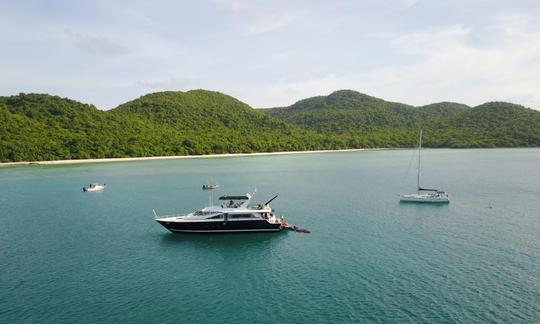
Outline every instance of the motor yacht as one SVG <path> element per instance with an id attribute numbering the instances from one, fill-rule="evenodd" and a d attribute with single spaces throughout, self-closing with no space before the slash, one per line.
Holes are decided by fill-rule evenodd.
<path id="1" fill-rule="evenodd" d="M 206 207 L 186 215 L 176 215 L 160 216 L 154 211 L 155 220 L 169 231 L 174 232 L 213 233 L 240 232 L 278 232 L 282 230 L 287 229 L 289 225 L 286 219 L 275 214 L 273 209 L 269 205 L 278 195 L 263 204 L 251 204 L 252 194 L 247 194 L 238 196 L 231 196 L 227 195 L 219 197 L 219 205 Z"/>

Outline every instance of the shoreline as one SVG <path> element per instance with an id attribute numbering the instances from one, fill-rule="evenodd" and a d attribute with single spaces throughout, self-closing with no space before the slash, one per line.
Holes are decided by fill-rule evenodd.
<path id="1" fill-rule="evenodd" d="M 263 156 L 282 155 L 305 154 L 328 153 L 353 152 L 364 151 L 376 151 L 399 150 L 404 148 L 365 148 L 363 149 L 349 149 L 327 150 L 299 151 L 268 152 L 246 153 L 229 153 L 219 154 L 197 155 L 171 156 L 138 157 L 118 158 L 88 159 L 59 160 L 41 161 L 31 161 L 9 162 L 0 163 L 0 168 L 19 166 L 32 166 L 55 165 L 78 164 L 101 163 L 127 162 L 140 161 L 163 160 L 190 159 L 224 158 L 227 157 L 252 157 Z"/>

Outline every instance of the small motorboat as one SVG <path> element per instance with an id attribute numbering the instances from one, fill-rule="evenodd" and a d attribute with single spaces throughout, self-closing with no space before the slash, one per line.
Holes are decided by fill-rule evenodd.
<path id="1" fill-rule="evenodd" d="M 213 183 L 209 183 L 207 184 L 203 184 L 202 189 L 205 190 L 211 190 L 216 189 L 220 187 L 218 184 Z"/>
<path id="2" fill-rule="evenodd" d="M 104 184 L 92 183 L 94 184 L 90 184 L 82 189 L 84 193 L 85 192 L 97 192 L 105 190 L 107 186 Z"/>

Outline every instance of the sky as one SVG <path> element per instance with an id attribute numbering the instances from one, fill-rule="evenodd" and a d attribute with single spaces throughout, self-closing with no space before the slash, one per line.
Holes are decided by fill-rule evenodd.
<path id="1" fill-rule="evenodd" d="M 72 1 L 64 0 L 18 1 L 0 0 L 0 97 L 21 93 L 48 93 L 96 105 L 99 109 L 109 109 L 148 93 L 169 90 L 207 89 L 229 94 L 256 108 L 286 106 L 304 98 L 327 94 L 340 89 L 351 89 L 387 100 L 419 105 L 443 101 L 454 101 L 474 106 L 489 101 L 508 101 L 540 110 L 540 0 L 369 0 L 357 1 L 275 0 L 271 1 L 243 0 L 157 1 L 119 0 Z"/>

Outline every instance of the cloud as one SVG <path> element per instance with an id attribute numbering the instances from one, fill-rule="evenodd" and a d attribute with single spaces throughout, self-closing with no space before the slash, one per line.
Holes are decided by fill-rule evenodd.
<path id="1" fill-rule="evenodd" d="M 170 79 L 138 80 L 133 84 L 135 87 L 152 90 L 152 91 L 161 90 L 178 90 L 183 89 L 187 87 L 193 87 L 197 85 L 199 81 L 195 79 L 183 78 L 168 78 Z"/>
<path id="2" fill-rule="evenodd" d="M 257 6 L 250 1 L 240 0 L 213 0 L 213 2 L 221 8 L 232 12 L 236 14 L 237 18 L 241 20 L 246 30 L 247 34 L 256 35 L 266 33 L 285 27 L 295 21 L 300 16 L 299 13 L 291 11 L 290 9 L 280 10 L 266 6 L 267 7 Z"/>
<path id="3" fill-rule="evenodd" d="M 323 73 L 315 77 L 287 82 L 278 81 L 255 89 L 242 89 L 248 95 L 242 98 L 259 107 L 267 107 L 269 103 L 275 102 L 274 106 L 291 105 L 294 101 L 307 97 L 328 94 L 334 90 L 348 88 L 386 99 L 416 105 L 421 105 L 441 101 L 457 101 L 474 106 L 489 101 L 507 101 L 521 104 L 540 110 L 540 31 L 534 24 L 534 20 L 528 15 L 507 14 L 495 17 L 486 25 L 479 27 L 460 23 L 443 26 L 437 26 L 419 31 L 385 36 L 388 49 L 396 57 L 370 69 L 345 71 L 341 73 Z"/>
<path id="4" fill-rule="evenodd" d="M 408 7 L 412 7 L 419 3 L 420 2 L 422 1 L 420 0 L 400 0 L 403 5 L 408 8 Z"/>
<path id="5" fill-rule="evenodd" d="M 33 91 L 57 93 L 109 107 L 151 91 L 170 90 L 186 90 L 192 87 L 213 89 L 233 95 L 256 107 L 287 105 L 306 97 L 327 94 L 337 89 L 348 88 L 390 100 L 418 105 L 445 100 L 459 101 L 473 106 L 491 100 L 505 100 L 540 109 L 540 22 L 536 18 L 540 13 L 540 5 L 530 0 L 517 0 L 513 3 L 478 1 L 377 0 L 325 2 L 317 1 L 283 1 L 213 0 L 183 3 L 165 0 L 158 3 L 96 0 L 91 2 L 59 2 L 55 5 L 23 2 L 0 5 L 0 40 L 11 50 L 0 53 L 0 93 L 5 94 Z"/>
<path id="6" fill-rule="evenodd" d="M 288 25 L 294 21 L 297 17 L 295 14 L 287 12 L 284 13 L 274 14 L 267 16 L 261 16 L 252 18 L 251 24 L 248 28 L 249 34 L 253 35 L 270 32 L 279 29 Z"/>
<path id="7" fill-rule="evenodd" d="M 493 19 L 489 26 L 484 26 L 492 33 L 487 33 L 482 29 L 456 25 L 409 34 L 398 37 L 392 43 L 395 50 L 404 55 L 412 55 L 418 58 L 413 64 L 396 64 L 388 68 L 394 76 L 399 76 L 394 80 L 388 80 L 380 86 L 392 86 L 395 81 L 402 88 L 418 94 L 412 101 L 420 102 L 421 93 L 425 93 L 424 103 L 430 98 L 437 98 L 441 100 L 448 100 L 457 97 L 474 104 L 478 104 L 489 100 L 501 100 L 510 101 L 518 99 L 524 104 L 540 109 L 540 96 L 536 95 L 540 82 L 540 33 L 531 23 L 530 17 L 522 15 L 510 15 Z M 396 93 L 404 93 L 395 88 Z M 409 86 L 414 85 L 416 91 Z"/>
<path id="8" fill-rule="evenodd" d="M 250 2 L 245 0 L 213 0 L 213 2 L 225 8 L 227 8 L 234 11 L 239 11 L 248 10 L 250 6 L 249 5 Z"/>
<path id="9" fill-rule="evenodd" d="M 127 55 L 131 52 L 130 48 L 122 44 L 114 42 L 106 38 L 92 35 L 79 33 L 69 29 L 64 30 L 68 36 L 74 40 L 77 46 L 86 52 L 95 55 L 106 57 L 114 57 Z"/>
<path id="10" fill-rule="evenodd" d="M 393 48 L 404 54 L 419 55 L 425 57 L 433 56 L 437 52 L 458 46 L 462 46 L 462 44 L 466 42 L 471 32 L 471 28 L 460 24 L 438 28 L 400 35 L 391 39 L 390 44 Z"/>

